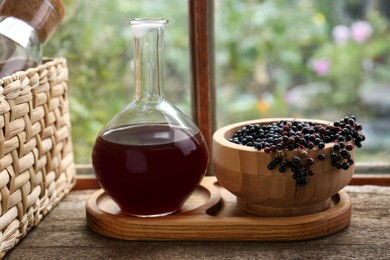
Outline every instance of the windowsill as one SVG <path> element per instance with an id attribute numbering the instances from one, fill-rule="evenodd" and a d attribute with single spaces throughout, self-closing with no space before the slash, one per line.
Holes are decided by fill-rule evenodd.
<path id="1" fill-rule="evenodd" d="M 366 163 L 361 163 L 357 165 L 354 176 L 349 185 L 369 185 L 386 186 L 390 186 L 390 165 L 385 163 L 376 164 Z M 73 190 L 96 189 L 100 188 L 100 187 L 96 179 L 91 165 L 87 164 L 80 164 L 76 166 L 77 176 L 77 182 Z"/>

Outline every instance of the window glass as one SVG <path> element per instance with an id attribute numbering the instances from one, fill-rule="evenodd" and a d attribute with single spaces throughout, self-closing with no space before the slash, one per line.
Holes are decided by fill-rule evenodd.
<path id="1" fill-rule="evenodd" d="M 64 21 L 44 48 L 44 54 L 49 57 L 62 56 L 66 58 L 70 74 L 69 78 L 70 104 L 75 163 L 90 163 L 92 146 L 99 131 L 116 113 L 132 100 L 134 93 L 134 73 L 132 69 L 133 45 L 131 30 L 126 20 L 133 18 L 164 18 L 169 19 L 164 38 L 164 72 L 165 76 L 164 93 L 167 99 L 177 106 L 190 116 L 190 84 L 189 61 L 188 26 L 188 12 L 187 1 L 177 0 L 162 0 L 156 1 L 150 0 L 134 1 L 112 0 L 96 0 L 92 1 L 76 0 L 62 0 L 66 9 Z"/>
<path id="2" fill-rule="evenodd" d="M 357 162 L 389 162 L 390 142 L 390 46 L 390 5 L 388 1 L 358 1 L 354 0 L 328 1 L 303 0 L 297 1 L 273 0 L 245 0 L 241 1 L 225 0 L 216 2 L 216 20 L 215 35 L 216 41 L 217 123 L 218 127 L 235 122 L 257 118 L 280 117 L 314 118 L 332 121 L 354 114 L 363 125 L 366 138 L 362 149 L 357 149 Z"/>
<path id="3" fill-rule="evenodd" d="M 217 127 L 248 119 L 272 117 L 295 117 L 318 118 L 332 121 L 353 113 L 363 125 L 366 138 L 362 149 L 357 149 L 357 161 L 362 162 L 389 162 L 390 142 L 390 98 L 390 60 L 389 5 L 387 0 L 371 1 L 341 0 L 331 1 L 299 0 L 295 1 L 277 0 L 215 0 L 215 30 L 217 114 Z M 164 56 L 165 81 L 164 92 L 168 99 L 190 116 L 190 82 L 187 1 L 180 0 L 138 1 L 104 0 L 87 1 L 77 0 L 62 0 L 67 10 L 63 23 L 44 48 L 45 57 L 62 56 L 67 57 L 70 74 L 69 83 L 75 163 L 89 163 L 92 145 L 98 132 L 105 123 L 132 99 L 134 88 L 134 77 L 131 65 L 133 50 L 130 28 L 126 23 L 127 19 L 137 17 L 162 17 L 171 20 L 166 30 Z"/>

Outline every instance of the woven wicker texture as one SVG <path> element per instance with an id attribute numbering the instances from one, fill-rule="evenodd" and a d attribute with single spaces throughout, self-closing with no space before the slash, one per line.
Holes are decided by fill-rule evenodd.
<path id="1" fill-rule="evenodd" d="M 47 62 L 37 67 L 0 79 L 0 217 L 0 258 L 18 243 L 32 227 L 36 226 L 45 215 L 68 193 L 75 183 L 75 175 L 71 139 L 70 119 L 67 96 L 68 88 L 67 84 L 68 72 L 65 59 L 56 59 Z"/>

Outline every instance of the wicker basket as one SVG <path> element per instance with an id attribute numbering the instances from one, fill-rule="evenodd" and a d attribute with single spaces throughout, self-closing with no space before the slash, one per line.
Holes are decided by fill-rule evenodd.
<path id="1" fill-rule="evenodd" d="M 75 183 L 75 176 L 70 129 L 70 119 L 67 96 L 68 90 L 67 84 L 68 72 L 65 59 L 61 58 L 47 61 L 38 67 L 30 69 L 0 79 L 0 217 L 0 258 L 23 238 L 31 228 L 37 225 L 40 221 L 71 189 Z"/>

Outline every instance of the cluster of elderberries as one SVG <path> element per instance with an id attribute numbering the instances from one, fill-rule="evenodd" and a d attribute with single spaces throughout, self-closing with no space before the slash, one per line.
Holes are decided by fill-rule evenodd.
<path id="1" fill-rule="evenodd" d="M 257 124 L 249 124 L 236 131 L 229 141 L 238 144 L 253 147 L 266 153 L 271 153 L 275 154 L 272 161 L 268 165 L 268 170 L 273 170 L 278 167 L 279 172 L 283 173 L 289 168 L 293 174 L 293 177 L 298 185 L 304 185 L 308 183 L 307 177 L 314 174 L 311 167 L 317 160 L 322 161 L 326 159 L 325 153 L 319 153 L 318 158 L 313 158 L 308 155 L 307 151 L 311 149 L 323 149 L 327 143 L 333 143 L 333 149 L 330 160 L 332 165 L 340 169 L 347 170 L 354 162 L 350 152 L 353 148 L 353 143 L 356 147 L 360 148 L 366 137 L 361 133 L 362 125 L 357 122 L 355 116 L 349 116 L 328 125 L 316 124 L 312 122 L 306 122 L 295 120 L 290 121 L 284 120 L 263 125 Z M 284 151 L 293 151 L 295 150 L 300 152 L 290 160 L 287 160 L 284 155 Z"/>

